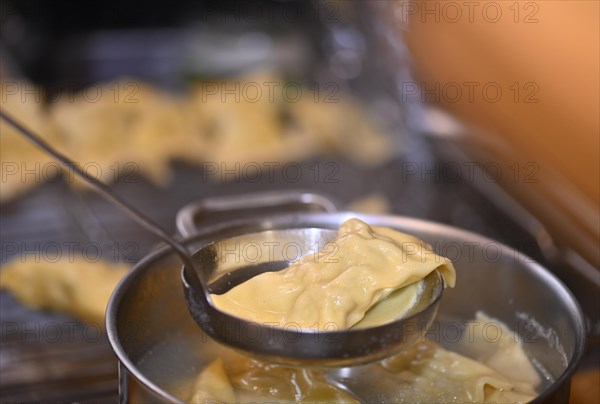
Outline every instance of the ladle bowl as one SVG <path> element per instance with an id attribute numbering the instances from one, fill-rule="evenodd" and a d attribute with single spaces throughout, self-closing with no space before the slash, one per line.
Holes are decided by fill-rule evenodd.
<path id="1" fill-rule="evenodd" d="M 295 323 L 280 325 L 252 322 L 236 317 L 215 308 L 208 293 L 203 293 L 200 284 L 192 287 L 197 275 L 187 267 L 183 267 L 182 276 L 189 311 L 194 319 L 211 338 L 247 355 L 270 362 L 292 366 L 315 367 L 335 367 L 362 364 L 378 360 L 398 352 L 421 338 L 435 318 L 443 288 L 443 280 L 436 270 L 420 282 L 415 302 L 407 312 L 402 312 L 390 321 L 373 327 L 341 329 L 334 323 L 316 324 L 310 329 L 304 329 Z M 207 286 L 207 292 L 220 294 L 262 272 L 280 270 L 295 261 L 322 248 L 334 239 L 337 232 L 331 229 L 314 227 L 302 228 L 290 227 L 246 234 L 221 240 L 202 248 L 192 256 L 197 266 L 202 272 L 198 274 Z M 316 311 L 320 302 L 315 302 Z"/>

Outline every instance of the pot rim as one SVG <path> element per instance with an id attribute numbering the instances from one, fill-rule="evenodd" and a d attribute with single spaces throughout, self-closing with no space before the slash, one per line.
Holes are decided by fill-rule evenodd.
<path id="1" fill-rule="evenodd" d="M 215 224 L 198 230 L 197 234 L 183 239 L 182 244 L 187 245 L 199 242 L 211 242 L 216 240 L 210 236 L 227 230 L 239 233 L 250 226 L 254 226 L 255 231 L 267 230 L 276 226 L 294 227 L 309 221 L 313 227 L 335 228 L 345 220 L 354 217 L 373 225 L 382 225 L 396 228 L 413 227 L 445 234 L 450 234 L 475 241 L 484 242 L 493 242 L 510 252 L 516 251 L 513 248 L 477 233 L 451 226 L 426 220 L 397 215 L 364 214 L 353 212 L 337 212 L 335 213 L 298 213 L 240 219 Z M 120 280 L 110 297 L 106 311 L 106 328 L 109 342 L 119 361 L 133 377 L 158 396 L 173 402 L 181 402 L 148 379 L 131 360 L 125 351 L 117 334 L 117 311 L 125 295 L 136 278 L 153 262 L 173 252 L 170 246 L 165 245 L 150 253 L 133 266 L 129 272 Z M 566 304 L 569 314 L 576 325 L 576 339 L 573 350 L 573 354 L 563 372 L 550 386 L 540 393 L 532 403 L 539 403 L 555 392 L 561 386 L 570 379 L 581 359 L 585 350 L 587 335 L 585 318 L 577 300 L 570 290 L 552 273 L 540 264 L 523 254 L 518 253 L 527 260 L 526 265 L 561 297 Z"/>

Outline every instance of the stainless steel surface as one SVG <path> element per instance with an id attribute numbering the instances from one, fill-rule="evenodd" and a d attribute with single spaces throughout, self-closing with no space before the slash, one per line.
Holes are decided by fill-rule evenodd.
<path id="1" fill-rule="evenodd" d="M 522 338 L 524 351 L 547 377 L 537 402 L 568 402 L 569 380 L 582 355 L 585 343 L 585 325 L 579 305 L 568 290 L 550 273 L 531 259 L 504 245 L 479 235 L 447 226 L 415 219 L 392 216 L 335 213 L 331 214 L 292 214 L 273 217 L 268 220 L 257 218 L 244 219 L 206 227 L 196 236 L 186 241 L 188 246 L 263 230 L 296 227 L 335 228 L 350 217 L 357 217 L 371 224 L 386 226 L 414 234 L 433 245 L 437 252 L 451 256 L 456 265 L 458 282 L 456 288 L 445 292 L 441 302 L 434 334 L 429 336 L 452 349 L 452 343 L 440 331 L 445 323 L 461 324 L 473 318 L 475 311 L 481 310 L 505 323 Z M 189 398 L 193 381 L 197 374 L 222 348 L 200 331 L 188 313 L 180 283 L 180 268 L 172 251 L 165 247 L 144 258 L 122 281 L 111 298 L 107 312 L 107 328 L 110 341 L 126 373 L 121 373 L 121 385 L 129 386 L 121 398 L 122 402 L 154 401 L 181 402 Z M 169 348 L 168 355 L 157 355 L 165 346 Z"/>
<path id="2" fill-rule="evenodd" d="M 316 193 L 297 191 L 282 192 L 278 191 L 268 191 L 246 194 L 206 198 L 188 204 L 179 211 L 176 218 L 176 223 L 179 233 L 186 237 L 196 234 L 202 224 L 226 220 L 244 215 L 270 214 L 305 211 L 310 212 L 334 212 L 338 210 L 336 203 L 329 198 Z"/>
<path id="3" fill-rule="evenodd" d="M 293 323 L 275 327 L 269 324 L 246 321 L 215 308 L 208 295 L 198 294 L 199 286 L 191 287 L 196 275 L 186 267 L 182 272 L 186 298 L 191 315 L 209 336 L 219 342 L 253 357 L 270 362 L 293 366 L 322 367 L 336 367 L 369 363 L 391 355 L 411 345 L 423 335 L 434 320 L 443 290 L 443 280 L 436 271 L 423 280 L 415 305 L 404 315 L 385 324 L 367 328 L 325 331 L 327 327 L 323 323 L 314 330 L 302 329 Z M 299 228 L 297 224 L 289 228 L 276 229 L 228 238 L 208 245 L 193 255 L 198 267 L 202 272 L 198 274 L 211 293 L 221 294 L 255 275 L 287 267 L 291 262 L 317 251 L 335 238 L 335 229 L 314 227 Z M 247 262 L 246 256 L 253 256 L 251 264 Z M 246 330 L 247 332 L 231 332 L 231 330 Z"/>

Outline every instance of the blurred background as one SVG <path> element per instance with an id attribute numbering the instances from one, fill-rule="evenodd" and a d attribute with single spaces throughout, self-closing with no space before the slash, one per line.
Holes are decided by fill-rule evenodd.
<path id="1" fill-rule="evenodd" d="M 0 31 L 2 106 L 100 178 L 174 234 L 177 210 L 201 198 L 277 190 L 306 190 L 330 196 L 340 207 L 423 218 L 474 231 L 512 246 L 546 265 L 573 291 L 586 313 L 591 331 L 590 347 L 575 381 L 573 402 L 594 402 L 599 380 L 600 195 L 599 4 L 591 1 L 465 2 L 437 1 L 259 1 L 229 2 L 207 1 L 53 2 L 1 0 Z M 130 222 L 21 139 L 1 123 L 1 213 L 2 265 L 25 253 L 42 258 L 48 244 L 71 245 L 79 253 L 94 244 L 104 259 L 133 264 L 159 243 Z M 35 400 L 93 402 L 116 398 L 116 365 L 105 340 L 49 344 L 39 333 L 39 325 L 68 318 L 25 308 L 8 293 L 2 291 L 0 313 L 3 323 L 0 359 L 2 402 Z M 30 334 L 12 333 L 6 324 L 18 324 Z"/>

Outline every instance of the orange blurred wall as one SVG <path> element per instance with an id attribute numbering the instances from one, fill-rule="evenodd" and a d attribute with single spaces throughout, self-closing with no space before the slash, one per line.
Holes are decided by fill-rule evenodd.
<path id="1" fill-rule="evenodd" d="M 600 155 L 600 80 L 600 1 L 400 1 L 394 2 L 394 16 L 408 23 L 403 29 L 413 59 L 417 82 L 424 91 L 423 98 L 453 113 L 474 128 L 468 142 L 493 160 L 502 162 L 507 166 L 519 162 L 534 162 L 538 167 L 534 183 L 515 180 L 509 185 L 535 211 L 540 204 L 550 204 L 554 209 L 539 212 L 546 225 L 558 232 L 572 222 L 575 230 L 595 242 L 595 252 L 589 249 L 584 255 L 597 265 L 599 261 L 597 248 L 600 237 Z M 562 223 L 555 222 L 557 211 L 563 216 Z"/>

